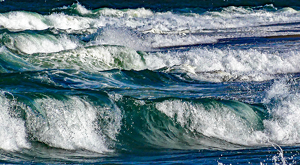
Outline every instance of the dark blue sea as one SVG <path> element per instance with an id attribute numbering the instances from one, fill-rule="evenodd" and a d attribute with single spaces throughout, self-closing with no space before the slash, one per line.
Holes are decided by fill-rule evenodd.
<path id="1" fill-rule="evenodd" d="M 300 164 L 300 1 L 292 0 L 166 0 L 101 0 L 97 1 L 47 0 L 36 1 L 0 0 L 0 163 L 9 164 L 146 164 L 214 164 L 218 165 L 241 164 Z"/>

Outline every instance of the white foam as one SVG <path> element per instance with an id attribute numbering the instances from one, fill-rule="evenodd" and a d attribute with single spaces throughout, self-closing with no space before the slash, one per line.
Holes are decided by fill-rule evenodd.
<path id="1" fill-rule="evenodd" d="M 83 149 L 101 153 L 105 152 L 109 152 L 109 144 L 106 140 L 104 133 L 106 130 L 108 138 L 114 138 L 120 127 L 120 116 L 115 116 L 113 113 L 109 114 L 109 108 L 93 106 L 92 104 L 76 96 L 58 100 L 49 97 L 41 99 L 37 99 L 33 102 L 40 112 L 44 112 L 44 116 L 33 114 L 28 114 L 28 125 L 30 125 L 30 131 L 36 139 L 53 147 L 56 147 L 64 149 L 73 150 Z M 106 121 L 108 125 L 102 125 L 98 123 L 98 117 L 106 117 L 106 119 L 112 117 L 112 120 Z"/>
<path id="2" fill-rule="evenodd" d="M 93 14 L 98 14 L 103 16 L 122 17 L 132 18 L 133 17 L 149 17 L 154 15 L 154 13 L 150 10 L 144 9 L 146 8 L 130 9 L 119 10 L 117 9 L 104 8 L 99 10 L 98 10 Z"/>
<path id="3" fill-rule="evenodd" d="M 102 29 L 97 35 L 97 36 L 93 42 L 92 42 L 88 44 L 95 45 L 103 44 L 112 45 L 119 45 L 124 46 L 137 50 L 150 50 L 152 47 L 150 43 L 146 39 L 142 38 L 135 32 L 125 28 L 118 28 L 110 27 L 108 28 Z"/>
<path id="4" fill-rule="evenodd" d="M 76 6 L 76 8 L 75 8 L 80 14 L 84 15 L 88 14 L 92 14 L 92 11 L 91 11 L 87 9 L 82 5 L 78 2 L 77 4 L 72 4 Z"/>
<path id="5" fill-rule="evenodd" d="M 160 111 L 164 113 L 171 118 L 175 119 L 181 126 L 188 129 L 192 132 L 196 131 L 208 137 L 213 137 L 225 140 L 234 144 L 238 144 L 247 145 L 247 141 L 246 141 L 251 134 L 253 125 L 257 124 L 258 117 L 252 109 L 246 105 L 241 103 L 236 103 L 243 111 L 237 111 L 234 109 L 218 103 L 216 102 L 212 102 L 208 105 L 204 105 L 185 101 L 175 100 L 169 100 L 156 104 L 156 108 Z M 247 120 L 242 117 L 247 115 Z"/>
<path id="6" fill-rule="evenodd" d="M 8 29 L 13 30 L 24 30 L 28 29 L 35 30 L 43 30 L 48 28 L 48 26 L 45 22 L 45 20 L 43 16 L 36 13 L 25 12 L 17 11 L 13 11 L 15 12 L 3 13 L 5 14 L 0 14 L 0 26 L 2 26 Z"/>
<path id="7" fill-rule="evenodd" d="M 191 73 L 197 73 L 190 75 L 194 78 L 211 80 L 212 81 L 223 81 L 224 76 L 234 79 L 260 81 L 275 77 L 271 75 L 274 75 L 279 73 L 283 73 L 300 72 L 299 58 L 299 51 L 289 51 L 284 53 L 270 52 L 262 52 L 254 49 L 244 50 L 220 49 L 215 48 L 215 49 L 198 48 L 183 52 L 151 53 L 143 58 L 145 58 L 147 68 L 154 70 L 164 67 L 171 67 L 171 71 L 173 66 L 181 66 L 185 71 L 184 66 L 187 65 L 195 69 Z"/>
<path id="8" fill-rule="evenodd" d="M 300 108 L 299 110 L 300 105 L 299 101 L 300 97 L 299 93 L 296 93 L 290 90 L 289 84 L 286 84 L 285 80 L 281 80 L 274 83 L 271 87 L 267 92 L 267 96 L 264 101 L 268 108 L 271 118 L 270 120 L 265 120 L 264 123 L 265 129 L 264 133 L 268 138 L 269 141 L 279 144 L 290 145 L 299 143 L 300 139 Z"/>
<path id="9" fill-rule="evenodd" d="M 0 148 L 5 150 L 14 151 L 21 150 L 19 149 L 26 148 L 30 148 L 30 145 L 27 140 L 27 136 L 25 127 L 25 123 L 22 119 L 17 117 L 13 117 L 11 113 L 12 109 L 16 107 L 16 101 L 7 99 L 4 94 L 4 92 L 0 92 L 0 112 L 1 110 L 0 117 Z"/>
<path id="10" fill-rule="evenodd" d="M 216 30 L 219 32 L 229 30 L 228 28 L 246 28 L 244 29 L 238 29 L 248 33 L 244 35 L 259 35 L 259 33 L 265 33 L 264 30 L 258 30 L 254 33 L 249 28 L 259 29 L 264 27 L 257 27 L 255 26 L 263 25 L 279 23 L 292 22 L 298 21 L 299 12 L 294 12 L 294 13 L 282 11 L 267 11 L 262 9 L 260 10 L 252 10 L 246 9 L 242 7 L 232 7 L 223 8 L 223 11 L 209 11 L 205 13 L 201 14 L 188 15 L 184 14 L 177 14 L 169 12 L 161 13 L 157 12 L 151 17 L 147 19 L 140 19 L 137 21 L 142 22 L 142 26 L 138 24 L 135 19 L 125 21 L 125 26 L 130 21 L 134 25 L 141 31 L 145 31 L 152 32 L 148 30 L 154 29 L 156 33 L 160 31 L 166 33 L 171 32 L 175 32 L 179 33 L 182 31 L 188 31 L 192 33 L 202 32 L 202 30 L 209 29 Z M 270 31 L 270 29 L 267 30 Z"/>
<path id="11" fill-rule="evenodd" d="M 76 40 L 72 40 L 68 37 L 65 35 L 61 35 L 57 37 L 53 35 L 46 34 L 44 35 L 36 34 L 18 33 L 17 35 L 13 34 L 9 35 L 6 35 L 7 42 L 5 42 L 5 45 L 11 49 L 17 49 L 17 50 L 27 54 L 40 53 L 47 53 L 56 52 L 64 50 L 73 49 L 80 45 Z"/>
<path id="12" fill-rule="evenodd" d="M 280 23 L 296 21 L 296 15 L 300 14 L 295 9 L 292 13 L 290 8 L 285 8 L 281 10 L 273 11 L 267 11 L 263 9 L 258 10 L 248 9 L 241 7 L 230 6 L 230 7 L 225 8 L 220 12 L 207 12 L 207 19 L 212 19 L 211 16 L 215 18 L 216 20 L 214 21 L 215 25 L 222 27 L 222 26 L 227 28 L 242 27 L 258 25 L 265 24 L 276 23 Z"/>
<path id="13" fill-rule="evenodd" d="M 212 43 L 217 41 L 217 39 L 224 38 L 245 37 L 295 34 L 287 31 L 295 25 L 287 26 L 259 26 L 269 24 L 297 22 L 300 14 L 299 12 L 291 8 L 285 8 L 281 10 L 267 11 L 263 9 L 256 10 L 242 7 L 229 7 L 225 8 L 221 11 L 208 11 L 204 13 L 191 15 L 168 12 L 153 12 L 150 10 L 142 8 L 136 9 L 128 9 L 122 10 L 103 8 L 105 9 L 89 10 L 78 3 L 71 6 L 80 15 L 69 15 L 63 12 L 53 13 L 49 15 L 42 15 L 35 13 L 23 12 L 13 12 L 5 13 L 0 15 L 0 26 L 12 30 L 43 30 L 49 28 L 59 30 L 63 30 L 68 33 L 89 33 L 95 31 L 100 28 L 106 27 L 106 31 L 99 36 L 95 42 L 99 44 L 113 44 L 127 46 L 134 49 L 141 50 L 151 50 L 152 48 L 168 46 L 196 44 L 203 43 Z M 144 32 L 145 35 L 137 38 L 133 33 L 124 33 L 123 29 L 134 29 L 137 33 Z M 285 32 L 280 32 L 283 28 Z M 233 30 L 229 28 L 238 28 Z M 210 33 L 212 32 L 221 32 L 219 33 Z"/>
<path id="14" fill-rule="evenodd" d="M 300 72 L 300 60 L 299 51 L 295 50 L 288 50 L 284 52 L 277 52 L 261 51 L 253 49 L 243 50 L 222 49 L 214 48 L 197 48 L 184 51 L 173 51 L 152 53 L 138 52 L 129 48 L 118 46 L 101 46 L 77 47 L 81 45 L 64 36 L 56 37 L 50 36 L 44 37 L 27 35 L 23 34 L 11 39 L 12 42 L 5 43 L 9 47 L 12 45 L 17 47 L 20 51 L 30 54 L 20 58 L 34 66 L 43 68 L 60 69 L 70 69 L 98 71 L 113 69 L 139 70 L 146 69 L 155 70 L 163 68 L 169 68 L 164 71 L 171 73 L 181 72 L 188 73 L 191 78 L 200 80 L 217 82 L 228 81 L 262 81 L 274 78 L 278 74 Z M 134 42 L 130 42 L 132 38 L 128 38 L 128 45 L 137 48 L 145 45 L 134 45 Z M 22 42 L 25 39 L 32 42 L 30 46 Z M 41 53 L 37 54 L 31 54 L 37 52 L 45 52 L 46 54 Z M 48 52 L 61 51 L 54 53 Z"/>
<path id="15" fill-rule="evenodd" d="M 263 102 L 268 109 L 269 117 L 271 117 L 262 121 L 263 125 L 263 130 L 256 130 L 255 125 L 258 121 L 258 116 L 248 105 L 241 103 L 237 103 L 233 106 L 233 102 L 229 104 L 231 106 L 225 106 L 221 104 L 212 103 L 206 107 L 202 104 L 185 101 L 175 100 L 170 100 L 159 103 L 155 106 L 158 110 L 164 113 L 171 118 L 175 119 L 182 126 L 192 131 L 196 131 L 210 137 L 214 137 L 222 139 L 235 144 L 239 144 L 247 146 L 263 146 L 294 145 L 299 143 L 300 139 L 300 105 L 299 101 L 300 97 L 299 93 L 291 91 L 289 85 L 283 80 L 275 82 L 267 92 L 266 98 Z M 239 108 L 237 111 L 230 108 L 230 107 Z"/>
<path id="16" fill-rule="evenodd" d="M 113 46 L 92 46 L 94 47 L 79 48 L 67 51 L 64 51 L 56 53 L 46 54 L 42 54 L 24 57 L 24 59 L 31 63 L 33 65 L 46 68 L 59 69 L 73 69 L 89 71 L 94 72 L 105 70 L 114 69 L 129 69 L 127 70 L 133 69 L 138 70 L 145 69 L 145 64 L 141 56 L 135 51 L 131 49 L 123 47 Z"/>
<path id="17" fill-rule="evenodd" d="M 260 25 L 280 23 L 297 22 L 300 13 L 294 9 L 290 8 L 286 8 L 275 11 L 267 11 L 263 9 L 258 10 L 248 9 L 241 7 L 233 7 L 233 6 L 225 8 L 221 11 L 209 11 L 205 13 L 189 15 L 185 14 L 178 14 L 170 12 L 157 12 L 155 13 L 150 10 L 142 8 L 134 9 L 127 9 L 121 10 L 104 8 L 92 11 L 77 3 L 75 6 L 75 10 L 82 16 L 75 16 L 64 14 L 63 12 L 57 13 L 53 13 L 49 15 L 42 15 L 34 13 L 24 12 L 13 12 L 5 13 L 0 15 L 0 25 L 6 28 L 14 30 L 24 30 L 28 29 L 35 30 L 41 30 L 49 28 L 79 30 L 90 28 L 98 28 L 108 25 L 112 25 L 117 28 L 128 27 L 136 29 L 139 31 L 149 31 L 149 29 L 155 29 L 166 33 L 171 32 L 179 33 L 184 31 L 189 32 L 198 32 L 207 29 L 238 28 L 243 27 L 247 29 L 248 27 Z"/>
<path id="18" fill-rule="evenodd" d="M 156 48 L 164 47 L 168 47 L 186 45 L 202 44 L 213 43 L 217 42 L 218 37 L 214 36 L 208 36 L 204 35 L 200 36 L 191 35 L 183 33 L 182 35 L 156 35 L 152 37 L 147 38 L 147 42 L 151 43 L 151 47 L 155 49 Z"/>
<path id="19" fill-rule="evenodd" d="M 50 27 L 54 27 L 58 29 L 64 29 L 69 30 L 67 29 L 76 30 L 81 30 L 91 28 L 95 24 L 93 19 L 92 18 L 77 16 L 72 16 L 61 13 L 53 13 L 53 14 L 46 16 L 45 17 L 49 26 Z"/>
<path id="20" fill-rule="evenodd" d="M 102 23 L 99 27 L 106 27 L 99 37 L 97 38 L 100 44 L 104 43 L 121 45 L 140 50 L 148 50 L 152 48 L 183 45 L 188 45 L 204 43 L 213 43 L 222 38 L 253 37 L 294 34 L 294 33 L 287 31 L 295 25 L 287 26 L 261 26 L 259 25 L 280 24 L 292 22 L 297 22 L 300 14 L 298 11 L 294 13 L 282 11 L 267 11 L 262 9 L 258 10 L 251 9 L 247 9 L 243 7 L 228 7 L 221 11 L 207 12 L 203 14 L 195 14 L 193 17 L 185 14 L 178 14 L 170 12 L 157 12 L 144 18 L 131 18 L 123 16 L 113 17 L 102 15 L 93 21 Z M 125 29 L 133 29 L 138 33 L 143 33 L 144 35 L 138 35 Z M 113 9 L 102 9 L 111 11 Z M 281 32 L 283 30 L 286 32 Z"/>
<path id="21" fill-rule="evenodd" d="M 104 25 L 100 20 L 98 21 L 88 17 L 74 16 L 67 15 L 62 13 L 55 13 L 48 15 L 41 15 L 36 13 L 32 13 L 23 11 L 14 11 L 16 12 L 12 12 L 1 14 L 0 15 L 0 26 L 1 26 L 8 29 L 13 31 L 34 30 L 44 30 L 50 28 L 69 30 L 72 32 L 78 30 L 82 30 L 95 27 L 95 28 L 100 27 Z"/>
<path id="22" fill-rule="evenodd" d="M 87 44 L 92 45 L 106 44 L 113 45 L 120 45 L 135 49 L 136 50 L 148 51 L 151 50 L 156 50 L 161 47 L 175 46 L 182 45 L 188 45 L 208 43 L 212 43 L 217 42 L 218 37 L 214 36 L 207 36 L 203 35 L 201 36 L 189 35 L 182 31 L 178 32 L 177 31 L 171 32 L 165 32 L 158 30 L 158 32 L 152 32 L 156 30 L 153 29 L 146 31 L 141 32 L 135 31 L 130 28 L 118 28 L 109 26 L 98 31 L 94 40 Z M 160 33 L 158 34 L 151 34 L 153 33 Z"/>
<path id="23" fill-rule="evenodd" d="M 277 74 L 299 72 L 300 70 L 299 57 L 299 52 L 293 50 L 285 52 L 262 52 L 254 49 L 244 50 L 221 49 L 213 48 L 212 49 L 202 48 L 191 49 L 187 51 L 177 51 L 150 53 L 144 53 L 135 51 L 129 48 L 117 46 L 92 46 L 90 47 L 79 47 L 75 49 L 55 53 L 41 54 L 37 54 L 21 57 L 26 61 L 32 65 L 44 68 L 59 69 L 71 69 L 95 71 L 99 71 L 113 69 L 139 70 L 146 69 L 155 70 L 167 67 L 166 72 L 173 73 L 180 72 L 188 73 L 191 78 L 200 80 L 217 82 L 228 81 L 262 81 L 274 78 Z M 22 49 L 26 52 L 26 47 Z M 55 51 L 53 49 L 49 49 L 49 51 Z M 27 53 L 33 53 L 28 51 L 27 51 Z"/>
<path id="24" fill-rule="evenodd" d="M 280 12 L 288 14 L 291 13 L 291 14 L 295 14 L 300 13 L 298 11 L 290 7 L 286 7 L 279 10 L 279 12 Z"/>

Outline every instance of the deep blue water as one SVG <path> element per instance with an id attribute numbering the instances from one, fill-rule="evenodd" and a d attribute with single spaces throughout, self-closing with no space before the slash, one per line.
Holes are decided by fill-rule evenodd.
<path id="1" fill-rule="evenodd" d="M 275 0 L 255 1 L 236 0 L 232 1 L 214 0 L 196 1 L 113 1 L 17 1 L 3 0 L 0 4 L 0 163 L 41 163 L 58 164 L 62 163 L 105 164 L 298 164 L 300 159 L 299 153 L 300 131 L 300 49 L 300 3 L 296 1 L 279 1 Z"/>

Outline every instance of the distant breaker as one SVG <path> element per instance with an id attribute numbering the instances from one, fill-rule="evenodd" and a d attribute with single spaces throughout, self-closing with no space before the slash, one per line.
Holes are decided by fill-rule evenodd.
<path id="1" fill-rule="evenodd" d="M 12 10 L 28 10 L 37 12 L 42 13 L 46 13 L 50 11 L 54 8 L 61 7 L 61 6 L 70 5 L 74 3 L 80 3 L 90 9 L 94 9 L 106 7 L 111 8 L 125 9 L 128 8 L 138 8 L 142 7 L 149 8 L 155 10 L 163 11 L 181 8 L 198 8 L 209 9 L 230 6 L 262 6 L 268 4 L 272 4 L 277 7 L 284 7 L 291 6 L 291 4 L 295 6 L 299 6 L 300 2 L 293 0 L 284 0 L 286 1 L 278 0 L 251 0 L 253 1 L 245 0 L 234 1 L 214 0 L 207 0 L 203 1 L 195 0 L 190 0 L 184 1 L 176 0 L 171 2 L 168 0 L 132 0 L 128 3 L 121 0 L 105 0 L 101 1 L 95 0 L 87 1 L 65 0 L 55 1 L 57 0 L 38 1 L 34 3 L 25 1 L 17 0 L 1 0 L 0 3 L 1 3 L 0 12 L 6 12 Z M 44 8 L 40 8 L 41 5 Z"/>

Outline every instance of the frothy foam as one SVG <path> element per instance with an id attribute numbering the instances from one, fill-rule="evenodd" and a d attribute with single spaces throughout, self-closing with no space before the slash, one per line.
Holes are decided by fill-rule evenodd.
<path id="1" fill-rule="evenodd" d="M 39 54 L 38 56 L 34 55 L 25 57 L 27 61 L 36 66 L 44 68 L 61 69 L 74 69 L 92 71 L 98 71 L 112 69 L 133 69 L 138 70 L 145 69 L 145 65 L 142 56 L 135 51 L 131 49 L 123 47 L 113 46 L 92 46 L 94 47 L 79 48 L 72 50 L 49 54 Z"/>
<path id="2" fill-rule="evenodd" d="M 17 35 L 13 34 L 9 35 L 4 35 L 4 43 L 7 47 L 11 49 L 20 51 L 27 54 L 40 53 L 45 53 L 58 52 L 64 50 L 70 49 L 74 49 L 79 45 L 80 45 L 77 41 L 72 40 L 65 35 L 62 35 L 57 37 L 53 35 L 49 35 L 31 34 L 24 33 L 22 34 L 18 33 Z"/>
<path id="3" fill-rule="evenodd" d="M 67 15 L 63 13 L 54 13 L 50 15 L 41 15 L 36 13 L 32 13 L 23 11 L 24 12 L 18 11 L 14 11 L 16 12 L 12 12 L 1 14 L 0 15 L 0 26 L 1 26 L 8 29 L 13 31 L 34 30 L 44 30 L 50 28 L 62 29 L 71 30 L 71 32 L 77 30 L 81 30 L 94 27 L 93 25 L 98 26 L 96 25 L 101 26 L 101 22 L 96 22 L 92 19 L 87 17 L 73 16 Z"/>
<path id="4" fill-rule="evenodd" d="M 108 120 L 112 122 L 110 124 L 107 120 L 107 125 L 102 125 L 103 129 L 100 124 L 99 126 L 98 119 L 99 115 L 98 111 L 102 112 L 106 110 L 105 108 L 97 107 L 94 106 L 88 102 L 78 97 L 69 97 L 62 100 L 58 100 L 47 97 L 49 98 L 36 99 L 34 105 L 40 109 L 38 110 L 45 113 L 41 115 L 37 115 L 32 112 L 28 114 L 28 125 L 30 125 L 29 129 L 32 134 L 34 138 L 51 146 L 70 150 L 74 150 L 81 149 L 88 150 L 101 153 L 111 151 L 107 148 L 109 147 L 104 134 L 105 128 L 108 133 L 109 138 L 114 138 L 116 133 L 120 126 L 120 117 L 114 116 L 113 115 L 114 119 Z M 106 114 L 106 118 L 113 117 Z"/>
<path id="5" fill-rule="evenodd" d="M 25 12 L 15 11 L 16 12 L 12 12 L 1 14 L 0 15 L 0 26 L 2 26 L 8 29 L 13 30 L 24 30 L 28 29 L 35 30 L 43 30 L 48 28 L 48 25 L 47 25 L 43 16 L 36 13 Z"/>
<path id="6" fill-rule="evenodd" d="M 183 52 L 152 53 L 145 57 L 146 64 L 149 69 L 158 69 L 164 67 L 170 67 L 169 72 L 177 72 L 181 70 L 188 71 L 193 78 L 203 80 L 217 81 L 232 80 L 247 80 L 262 81 L 271 78 L 275 78 L 272 75 L 283 73 L 299 72 L 300 70 L 298 62 L 299 52 L 295 51 L 291 51 L 283 53 L 271 52 L 263 52 L 252 49 L 246 50 L 217 49 L 205 49 L 198 48 Z M 185 69 L 188 66 L 193 69 Z M 177 69 L 173 68 L 178 65 Z"/>
<path id="7" fill-rule="evenodd" d="M 61 11 L 66 11 L 70 10 L 74 13 L 78 14 L 82 16 L 99 16 L 118 17 L 125 17 L 129 18 L 140 17 L 146 17 L 154 15 L 154 13 L 150 10 L 144 9 L 146 8 L 128 9 L 119 9 L 103 8 L 92 10 L 87 9 L 87 8 L 78 2 L 70 6 L 65 6 L 57 9 Z"/>
<path id="8" fill-rule="evenodd" d="M 251 33 L 251 28 L 249 32 L 249 27 L 260 28 L 256 26 L 280 23 L 298 22 L 299 12 L 291 8 L 285 8 L 278 10 L 275 8 L 271 11 L 263 9 L 256 9 L 241 7 L 235 7 L 233 6 L 225 8 L 221 11 L 210 11 L 200 14 L 192 14 L 165 12 L 153 12 L 144 8 L 120 10 L 104 8 L 92 11 L 87 9 L 78 3 L 70 7 L 80 15 L 69 14 L 63 10 L 49 15 L 41 15 L 36 13 L 24 12 L 13 12 L 5 13 L 0 15 L 0 25 L 11 30 L 43 30 L 49 28 L 64 29 L 73 32 L 76 30 L 81 30 L 91 28 L 100 28 L 108 25 L 117 28 L 123 28 L 123 27 L 136 29 L 139 31 L 146 31 L 151 32 L 150 28 L 166 33 L 170 32 L 181 33 L 200 32 L 203 30 L 212 29 L 210 30 L 217 29 L 226 30 L 226 28 L 246 28 L 241 31 Z M 69 8 L 67 6 L 61 9 Z M 257 35 L 257 29 L 255 34 L 251 35 Z M 265 29 L 261 32 L 264 33 Z"/>
<path id="9" fill-rule="evenodd" d="M 290 145 L 294 144 L 299 142 L 300 138 L 300 111 L 299 107 L 300 107 L 299 101 L 300 97 L 299 93 L 291 90 L 289 85 L 283 79 L 274 83 L 268 91 L 264 102 L 268 107 L 271 116 L 271 120 L 265 120 L 264 123 L 265 128 L 265 132 L 264 132 L 269 139 L 269 141 L 274 142 L 279 144 Z"/>
<path id="10" fill-rule="evenodd" d="M 26 148 L 30 148 L 30 145 L 27 140 L 27 136 L 25 126 L 25 122 L 15 114 L 12 112 L 17 105 L 17 101 L 7 99 L 4 92 L 0 92 L 0 112 L 1 110 L 0 117 L 0 148 L 5 150 L 14 151 L 21 150 L 19 149 Z M 16 115 L 15 117 L 11 115 Z"/>
<path id="11" fill-rule="evenodd" d="M 94 27 L 93 25 L 96 25 L 95 21 L 92 19 L 87 17 L 73 16 L 67 15 L 63 13 L 53 13 L 53 14 L 46 16 L 45 17 L 49 26 L 50 27 L 54 27 L 58 29 L 62 29 L 71 30 L 70 32 L 74 32 L 73 31 L 86 29 Z"/>
<path id="12" fill-rule="evenodd" d="M 236 102 L 231 102 L 231 107 L 224 104 L 216 102 L 212 102 L 206 105 L 204 104 L 197 104 L 189 102 L 183 101 L 175 100 L 173 101 L 165 101 L 157 104 L 156 107 L 158 110 L 164 113 L 168 116 L 176 120 L 182 127 L 186 128 L 192 132 L 196 131 L 208 137 L 213 137 L 225 140 L 234 144 L 238 144 L 247 145 L 247 141 L 246 141 L 253 131 L 259 124 L 259 118 L 255 112 L 250 107 L 245 104 Z"/>
<path id="13" fill-rule="evenodd" d="M 60 69 L 71 69 L 95 71 L 99 71 L 112 69 L 141 70 L 146 69 L 155 70 L 165 68 L 162 71 L 170 73 L 187 73 L 191 78 L 206 81 L 222 82 L 223 81 L 263 81 L 275 78 L 277 74 L 292 73 L 296 73 L 300 71 L 299 62 L 299 52 L 293 50 L 285 52 L 264 52 L 253 49 L 245 50 L 236 50 L 211 48 L 213 49 L 201 48 L 191 49 L 187 51 L 180 51 L 158 52 L 154 53 L 148 52 L 138 52 L 129 48 L 118 46 L 92 46 L 88 47 L 80 47 L 75 49 L 52 53 L 42 54 L 44 53 L 20 56 L 18 60 L 24 63 L 25 61 L 34 66 L 43 68 Z M 65 43 L 61 43 L 66 38 L 59 38 L 58 42 L 64 50 L 68 47 L 76 46 L 78 45 L 66 39 L 66 43 L 70 42 L 74 44 L 64 48 Z M 35 49 L 29 50 L 20 43 L 18 48 L 29 53 L 33 53 Z M 49 50 L 36 49 L 36 51 L 53 51 L 61 47 L 53 48 L 49 47 Z M 15 55 L 11 54 L 8 56 L 4 56 L 7 60 Z M 44 40 L 47 43 L 49 39 Z M 36 47 L 40 46 L 38 43 Z"/>
<path id="14" fill-rule="evenodd" d="M 148 10 L 144 8 L 132 9 L 120 10 L 114 9 L 105 8 L 97 10 L 94 14 L 103 15 L 101 16 L 124 17 L 130 18 L 135 17 L 149 17 L 154 15 L 154 13 L 150 10 Z"/>
<path id="15" fill-rule="evenodd" d="M 229 142 L 246 146 L 257 146 L 290 145 L 298 144 L 300 139 L 300 114 L 298 101 L 300 97 L 298 93 L 291 90 L 288 84 L 286 84 L 285 80 L 281 80 L 274 83 L 268 91 L 265 99 L 263 102 L 267 107 L 269 115 L 263 120 L 253 111 L 253 107 L 240 102 L 220 103 L 214 102 L 207 104 L 178 100 L 169 100 L 156 104 L 157 109 L 176 121 L 182 126 L 192 131 L 196 131 L 210 137 L 220 138 Z"/>

